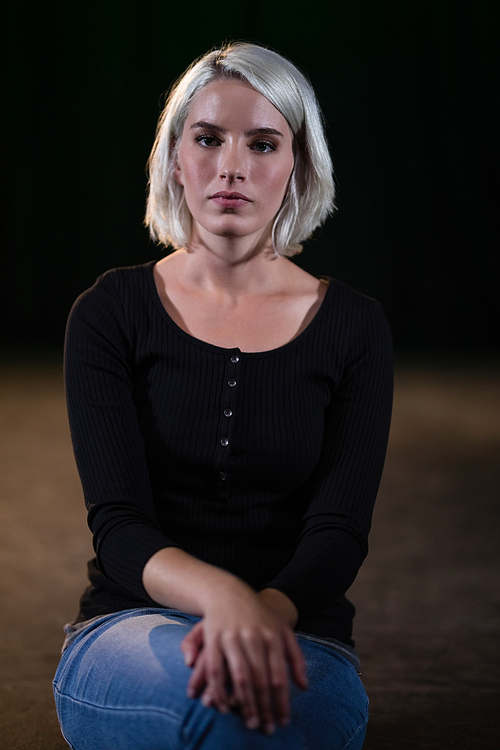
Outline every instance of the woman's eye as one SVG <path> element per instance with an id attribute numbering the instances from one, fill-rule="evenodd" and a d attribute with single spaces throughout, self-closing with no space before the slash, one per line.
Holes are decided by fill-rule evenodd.
<path id="1" fill-rule="evenodd" d="M 257 151 L 263 153 L 271 152 L 276 150 L 276 146 L 272 143 L 267 141 L 258 141 L 253 143 L 251 147 L 252 149 Z"/>
<path id="2" fill-rule="evenodd" d="M 219 141 L 215 136 L 209 135 L 200 135 L 194 140 L 204 146 L 211 147 L 219 145 Z"/>

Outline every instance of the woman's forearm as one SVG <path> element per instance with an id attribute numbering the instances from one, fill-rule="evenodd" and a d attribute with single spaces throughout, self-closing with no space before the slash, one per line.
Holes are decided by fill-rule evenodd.
<path id="1" fill-rule="evenodd" d="M 196 615 L 204 616 L 208 608 L 216 602 L 221 595 L 233 594 L 236 599 L 253 591 L 245 583 L 230 573 L 200 560 L 181 549 L 174 547 L 169 547 L 161 550 L 151 557 L 143 570 L 143 584 L 149 596 L 155 601 L 164 606 L 180 609 Z M 288 596 L 275 588 L 265 588 L 258 593 L 258 599 L 293 629 L 298 619 L 297 609 Z"/>
<path id="2" fill-rule="evenodd" d="M 161 605 L 186 611 L 194 615 L 205 616 L 208 610 L 222 598 L 233 595 L 236 600 L 240 597 L 254 592 L 245 583 L 230 573 L 200 560 L 181 549 L 176 547 L 168 547 L 160 550 L 149 559 L 143 570 L 143 584 L 149 596 Z"/>

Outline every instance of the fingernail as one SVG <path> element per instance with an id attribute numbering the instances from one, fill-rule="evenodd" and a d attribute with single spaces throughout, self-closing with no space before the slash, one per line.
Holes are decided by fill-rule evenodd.
<path id="1" fill-rule="evenodd" d="M 287 717 L 283 717 L 280 721 L 280 725 L 283 727 L 285 727 L 289 725 L 290 721 L 291 720 Z"/>
<path id="2" fill-rule="evenodd" d="M 221 705 L 220 704 L 219 709 L 222 714 L 227 714 L 229 713 L 229 709 L 227 705 Z"/>
<path id="3" fill-rule="evenodd" d="M 190 653 L 186 653 L 185 655 L 184 653 L 184 659 L 186 666 L 190 666 L 192 658 Z"/>
<path id="4" fill-rule="evenodd" d="M 201 699 L 201 702 L 203 706 L 208 707 L 211 705 L 211 697 L 206 695 L 203 695 Z"/>
<path id="5" fill-rule="evenodd" d="M 250 717 L 250 718 L 246 720 L 246 725 L 245 723 L 246 728 L 253 730 L 258 728 L 260 723 L 258 718 L 256 717 Z"/>
<path id="6" fill-rule="evenodd" d="M 269 723 L 264 726 L 264 730 L 265 734 L 273 734 L 275 731 L 275 726 L 273 723 Z"/>

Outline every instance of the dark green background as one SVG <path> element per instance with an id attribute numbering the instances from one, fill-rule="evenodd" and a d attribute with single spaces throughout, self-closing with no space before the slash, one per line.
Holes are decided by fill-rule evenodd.
<path id="1" fill-rule="evenodd" d="M 146 183 L 145 168 L 164 91 L 195 57 L 227 38 L 261 41 L 286 55 L 308 73 L 324 110 L 338 186 L 338 212 L 307 246 L 299 261 L 309 272 L 329 274 L 382 301 L 392 326 L 398 352 L 485 354 L 495 350 L 497 299 L 495 265 L 498 243 L 498 67 L 495 2 L 442 0 L 359 2 L 163 2 L 159 0 L 57 0 L 48 3 L 11 1 L 4 12 L 3 41 L 5 86 L 2 101 L 4 127 L 2 139 L 4 196 L 2 202 L 1 345 L 5 351 L 18 347 L 61 346 L 66 316 L 75 297 L 109 267 L 144 262 L 163 253 L 149 241 L 142 223 Z"/>

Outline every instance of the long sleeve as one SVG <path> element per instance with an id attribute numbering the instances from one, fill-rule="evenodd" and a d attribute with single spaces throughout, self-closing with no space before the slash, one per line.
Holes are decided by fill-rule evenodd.
<path id="1" fill-rule="evenodd" d="M 103 276 L 94 287 L 80 297 L 74 305 L 68 322 L 65 351 L 65 378 L 68 412 L 74 451 L 84 493 L 99 569 L 110 580 L 122 586 L 139 598 L 149 600 L 142 584 L 142 570 L 148 559 L 162 547 L 178 545 L 163 534 L 157 522 L 143 440 L 134 403 L 134 390 L 131 371 L 133 359 L 133 331 L 111 277 Z"/>
<path id="2" fill-rule="evenodd" d="M 340 382 L 334 390 L 326 412 L 323 445 L 319 462 L 307 485 L 309 500 L 296 550 L 291 560 L 267 585 L 278 589 L 289 596 L 296 605 L 301 617 L 306 619 L 325 609 L 346 592 L 352 583 L 367 552 L 372 513 L 383 467 L 389 431 L 392 402 L 392 348 L 389 328 L 379 304 L 373 302 L 366 309 L 352 336 Z"/>

